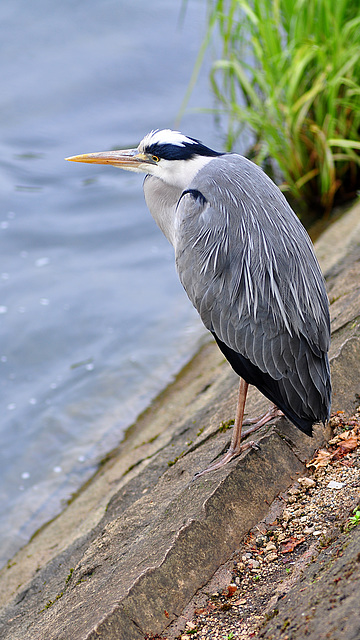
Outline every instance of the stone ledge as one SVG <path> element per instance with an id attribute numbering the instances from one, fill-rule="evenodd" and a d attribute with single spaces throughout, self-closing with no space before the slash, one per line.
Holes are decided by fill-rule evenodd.
<path id="1" fill-rule="evenodd" d="M 310 440 L 283 418 L 275 426 L 262 429 L 261 451 L 250 450 L 221 470 L 192 482 L 193 474 L 210 463 L 229 444 L 230 432 L 218 433 L 219 424 L 233 418 L 237 392 L 237 377 L 231 371 L 213 343 L 206 345 L 176 380 L 134 424 L 125 440 L 68 508 L 33 539 L 0 574 L 0 593 L 2 600 L 0 635 L 3 640 L 49 640 L 142 639 L 146 633 L 161 633 L 180 613 L 197 589 L 207 582 L 218 566 L 230 556 L 245 533 L 265 515 L 273 498 L 287 487 L 296 473 L 303 473 L 304 463 L 328 435 L 321 429 Z M 328 259 L 328 284 L 332 307 L 333 340 L 331 358 L 334 393 L 333 409 L 351 412 L 358 401 L 360 358 L 360 237 L 354 231 L 360 212 L 360 207 L 351 210 L 351 241 L 341 230 L 350 226 L 347 218 L 340 220 L 325 253 Z M 252 390 L 247 408 L 250 413 L 260 411 L 268 404 L 256 390 Z"/>

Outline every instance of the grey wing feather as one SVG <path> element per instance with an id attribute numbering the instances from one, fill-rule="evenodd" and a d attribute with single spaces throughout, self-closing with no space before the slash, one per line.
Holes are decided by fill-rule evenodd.
<path id="1" fill-rule="evenodd" d="M 190 299 L 198 311 L 206 327 L 230 348 L 248 359 L 262 371 L 267 373 L 275 379 L 290 378 L 289 387 L 298 384 L 300 395 L 313 375 L 315 387 L 320 387 L 319 376 L 324 387 L 327 372 L 318 364 L 314 367 L 311 358 L 321 358 L 328 351 L 330 339 L 328 303 L 322 275 L 306 231 L 278 189 L 260 168 L 241 156 L 229 154 L 214 159 L 200 170 L 180 200 L 177 208 L 175 249 L 177 270 L 181 281 Z M 304 340 L 310 353 L 306 356 L 304 350 Z M 284 389 L 284 393 L 291 394 L 291 389 Z"/>

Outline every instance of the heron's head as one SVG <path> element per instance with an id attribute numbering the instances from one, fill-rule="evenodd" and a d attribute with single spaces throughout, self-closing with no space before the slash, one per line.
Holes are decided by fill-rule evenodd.
<path id="1" fill-rule="evenodd" d="M 185 189 L 199 170 L 213 158 L 222 154 L 205 146 L 199 140 L 186 136 L 179 132 L 167 129 L 152 131 L 144 137 L 136 149 L 120 150 L 87 154 L 70 157 L 66 160 L 78 162 L 104 164 L 109 164 L 126 170 L 153 175 L 167 183 L 180 188 Z"/>

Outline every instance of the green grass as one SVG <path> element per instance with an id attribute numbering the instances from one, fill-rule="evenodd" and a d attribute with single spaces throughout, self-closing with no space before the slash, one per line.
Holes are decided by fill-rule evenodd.
<path id="1" fill-rule="evenodd" d="M 359 525 L 360 523 L 360 508 L 358 507 L 353 510 L 354 515 L 349 518 L 348 529 L 349 530 Z"/>
<path id="2" fill-rule="evenodd" d="M 355 197 L 360 184 L 360 6 L 353 0 L 209 0 L 208 32 L 204 42 L 208 43 L 215 28 L 220 32 L 222 50 L 220 58 L 213 63 L 211 74 L 212 87 L 223 111 L 228 115 L 226 145 L 231 149 L 245 126 L 253 132 L 256 141 L 253 150 L 253 161 L 263 165 L 270 160 L 274 174 L 280 172 L 283 182 L 281 187 L 308 209 L 315 209 L 321 213 L 328 213 L 336 202 Z"/>

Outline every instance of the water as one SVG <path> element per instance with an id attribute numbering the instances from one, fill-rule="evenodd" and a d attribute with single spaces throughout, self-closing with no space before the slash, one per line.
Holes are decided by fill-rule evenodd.
<path id="1" fill-rule="evenodd" d="M 145 133 L 154 128 L 173 127 L 205 30 L 206 1 L 188 0 L 184 20 L 180 21 L 182 2 L 131 0 L 84 0 L 56 2 L 52 0 L 3 0 L 0 7 L 2 67 L 1 104 L 0 323 L 0 560 L 3 564 L 39 526 L 58 513 L 64 502 L 93 472 L 101 456 L 119 442 L 125 429 L 196 349 L 203 330 L 176 277 L 172 249 L 150 217 L 142 197 L 142 177 L 112 168 L 66 163 L 65 156 L 93 151 L 136 146 Z M 180 129 L 219 149 L 222 145 L 211 115 L 188 108 Z M 205 68 L 189 106 L 212 107 L 212 100 Z"/>

